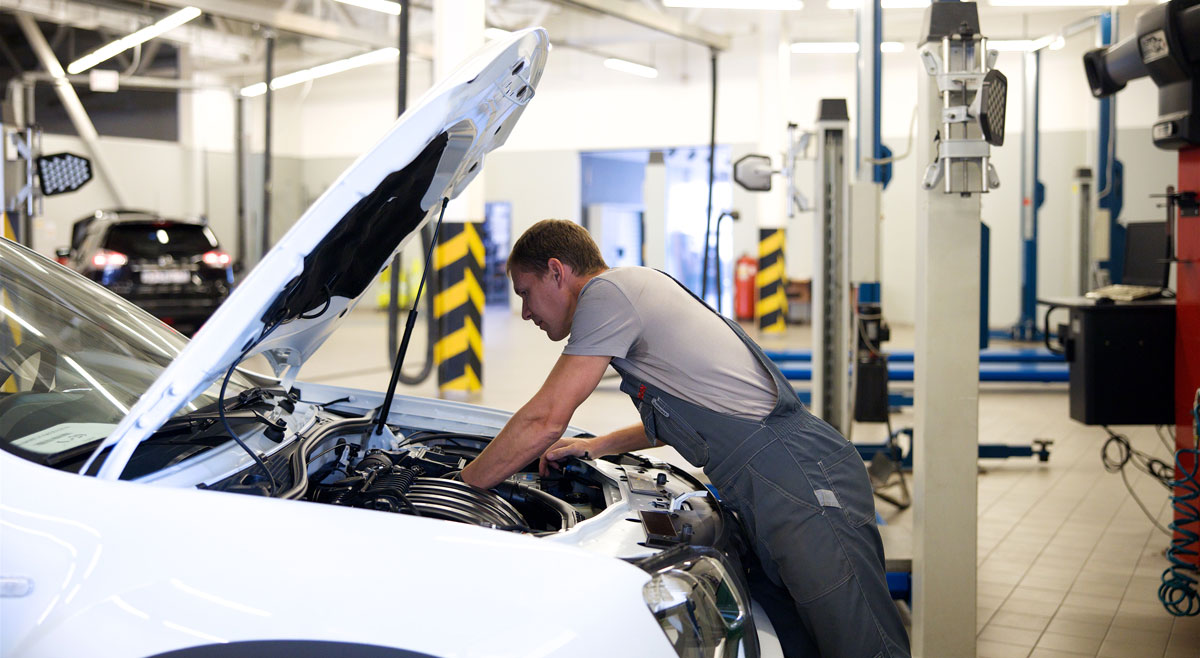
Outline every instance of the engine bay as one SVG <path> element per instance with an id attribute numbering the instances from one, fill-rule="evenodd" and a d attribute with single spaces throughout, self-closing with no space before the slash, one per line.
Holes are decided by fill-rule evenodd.
<path id="1" fill-rule="evenodd" d="M 630 452 L 596 459 L 569 458 L 543 477 L 534 461 L 488 491 L 469 485 L 454 477 L 485 449 L 493 437 L 477 428 L 432 429 L 427 425 L 390 424 L 380 433 L 371 415 L 326 407 L 263 460 L 272 475 L 268 481 L 261 469 L 250 468 L 199 486 L 204 489 L 284 498 L 442 520 L 543 537 L 567 533 L 587 519 L 604 516 L 594 525 L 616 544 L 609 548 L 630 557 L 681 544 L 721 545 L 735 532 L 736 522 L 702 483 L 680 468 Z"/>
<path id="2" fill-rule="evenodd" d="M 395 450 L 369 449 L 363 452 L 358 445 L 343 440 L 332 449 L 336 459 L 326 462 L 312 474 L 305 498 L 315 502 L 401 513 L 527 533 L 556 532 L 569 529 L 581 520 L 607 507 L 602 487 L 590 479 L 584 467 L 576 466 L 569 471 L 541 478 L 534 470 L 520 472 L 491 490 L 478 489 L 455 479 L 455 475 L 480 453 L 487 444 L 486 437 L 443 433 L 414 433 L 402 441 L 402 446 Z"/>

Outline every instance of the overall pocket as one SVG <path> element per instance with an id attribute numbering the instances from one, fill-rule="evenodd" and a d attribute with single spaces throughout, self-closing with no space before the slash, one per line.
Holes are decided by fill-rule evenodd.
<path id="1" fill-rule="evenodd" d="M 695 467 L 702 468 L 707 464 L 709 458 L 708 445 L 682 415 L 676 413 L 660 398 L 647 396 L 639 405 L 639 411 L 648 435 L 671 446 L 679 452 L 682 457 Z"/>

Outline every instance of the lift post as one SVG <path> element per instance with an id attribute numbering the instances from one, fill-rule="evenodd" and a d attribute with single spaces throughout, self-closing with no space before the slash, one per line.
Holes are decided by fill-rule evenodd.
<path id="1" fill-rule="evenodd" d="M 813 337 L 813 407 L 817 415 L 846 436 L 850 428 L 850 387 L 849 382 L 851 343 L 849 220 L 847 141 L 849 120 L 846 99 L 824 99 L 820 101 L 816 128 L 817 158 L 815 167 L 814 204 L 816 212 L 814 216 Z"/>
<path id="2" fill-rule="evenodd" d="M 1021 299 L 1019 320 L 1011 332 L 1014 339 L 1025 341 L 1038 339 L 1036 310 L 1039 213 L 1045 197 L 1044 188 L 1039 176 L 1040 131 L 1039 126 L 1040 76 L 1040 50 L 1033 50 L 1023 54 L 1023 95 L 1024 129 L 1021 142 L 1021 238 L 1022 244 Z"/>
<path id="3" fill-rule="evenodd" d="M 927 75 L 919 76 L 917 162 L 929 164 L 917 195 L 917 269 L 915 378 L 914 495 L 914 573 L 912 638 L 914 656 L 974 656 L 976 635 L 977 475 L 978 431 L 980 254 L 981 246 L 981 194 L 1000 183 L 989 163 L 990 146 L 1002 144 L 1007 80 L 990 66 L 996 61 L 980 31 L 977 5 L 973 2 L 934 2 L 926 11 L 919 51 Z"/>

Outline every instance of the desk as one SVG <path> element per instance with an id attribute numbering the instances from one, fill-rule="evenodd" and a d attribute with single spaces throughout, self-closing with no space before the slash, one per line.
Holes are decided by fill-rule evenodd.
<path id="1" fill-rule="evenodd" d="M 1088 425 L 1140 425 L 1173 423 L 1175 322 L 1175 303 L 1173 299 L 1159 299 L 1130 302 L 1106 302 L 1080 297 L 1038 300 L 1049 306 L 1044 327 L 1047 345 L 1052 351 L 1062 352 L 1069 365 L 1070 418 Z M 1052 345 L 1049 336 L 1051 312 L 1061 308 L 1069 312 L 1069 323 L 1058 325 L 1059 346 Z"/>

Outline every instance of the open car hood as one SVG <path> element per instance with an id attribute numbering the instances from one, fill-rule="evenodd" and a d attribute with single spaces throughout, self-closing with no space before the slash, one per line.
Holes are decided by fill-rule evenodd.
<path id="1" fill-rule="evenodd" d="M 117 479 L 137 445 L 188 402 L 207 389 L 239 361 L 262 352 L 287 388 L 301 367 L 367 291 L 398 250 L 442 209 L 443 201 L 455 198 L 479 172 L 485 154 L 504 143 L 534 91 L 546 61 L 549 43 L 546 31 L 535 27 L 489 43 L 407 110 L 373 148 L 358 159 L 323 193 L 238 286 L 95 452 L 114 446 L 96 474 L 107 479 Z"/>

